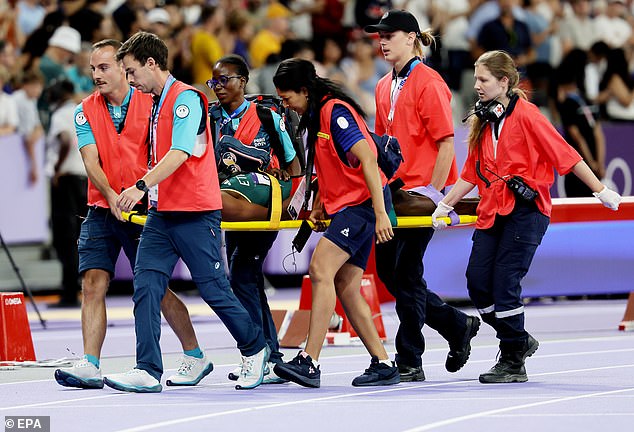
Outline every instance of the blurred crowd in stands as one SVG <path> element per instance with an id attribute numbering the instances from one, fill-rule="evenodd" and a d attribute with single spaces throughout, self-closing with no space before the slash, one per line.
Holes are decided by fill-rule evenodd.
<path id="1" fill-rule="evenodd" d="M 169 46 L 169 68 L 177 78 L 197 86 L 213 99 L 204 83 L 210 78 L 215 61 L 228 53 L 241 54 L 248 62 L 253 74 L 246 92 L 275 94 L 271 77 L 280 61 L 291 56 L 313 60 L 320 75 L 341 82 L 371 116 L 374 111 L 374 88 L 378 79 L 390 69 L 382 58 L 376 36 L 363 33 L 363 26 L 377 22 L 389 8 L 406 9 L 415 15 L 423 29 L 431 28 L 438 39 L 426 55 L 426 62 L 441 73 L 454 93 L 454 114 L 457 123 L 474 103 L 472 64 L 478 55 L 487 50 L 504 49 L 513 56 L 523 75 L 523 87 L 554 123 L 558 123 L 557 100 L 562 98 L 558 77 L 573 77 L 582 98 L 607 121 L 634 121 L 634 83 L 631 72 L 634 68 L 634 2 L 630 0 L 247 0 L 0 0 L 0 134 L 21 133 L 28 144 L 47 132 L 51 108 L 46 88 L 65 77 L 74 84 L 76 102 L 93 90 L 89 60 L 90 44 L 106 38 L 124 40 L 140 29 L 158 34 Z"/>
<path id="2" fill-rule="evenodd" d="M 54 243 L 56 249 L 75 252 L 74 258 L 58 253 L 65 266 L 64 286 L 73 295 L 77 291 L 76 250 L 73 246 L 78 233 L 77 216 L 86 213 L 73 203 L 85 203 L 86 175 L 77 149 L 73 117 L 74 106 L 94 90 L 90 62 L 91 44 L 107 38 L 124 41 L 140 29 L 154 33 L 166 42 L 169 50 L 169 69 L 177 79 L 196 86 L 212 100 L 216 98 L 205 84 L 217 60 L 231 52 L 245 57 L 251 71 L 246 93 L 276 94 L 272 78 L 281 60 L 297 56 L 314 62 L 318 75 L 341 82 L 369 116 L 368 125 L 374 127 L 375 85 L 392 68 L 384 60 L 376 35 L 363 32 L 364 26 L 377 23 L 387 10 L 406 9 L 416 17 L 422 30 L 431 29 L 437 40 L 425 53 L 425 62 L 439 72 L 453 92 L 453 125 L 458 125 L 475 104 L 473 61 L 485 51 L 503 49 L 513 56 L 522 76 L 521 87 L 552 122 L 559 126 L 568 142 L 578 150 L 599 178 L 605 175 L 605 142 L 600 121 L 623 122 L 634 121 L 634 0 L 0 0 L 0 136 L 20 134 L 30 166 L 28 172 L 29 186 L 41 181 L 49 183 Z M 588 196 L 589 192 L 566 183 L 568 196 Z M 38 160 L 37 146 L 45 137 L 46 161 Z M 59 192 L 64 184 L 72 184 L 74 192 Z"/>

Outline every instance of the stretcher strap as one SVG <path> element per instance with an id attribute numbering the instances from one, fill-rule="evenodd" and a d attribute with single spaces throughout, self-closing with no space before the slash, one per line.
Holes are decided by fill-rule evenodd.
<path id="1" fill-rule="evenodd" d="M 268 173 L 264 173 L 269 177 L 270 181 L 271 194 L 270 211 L 270 217 L 269 219 L 270 225 L 269 229 L 273 230 L 277 230 L 280 225 L 282 210 L 282 198 L 281 187 L 276 177 Z"/>

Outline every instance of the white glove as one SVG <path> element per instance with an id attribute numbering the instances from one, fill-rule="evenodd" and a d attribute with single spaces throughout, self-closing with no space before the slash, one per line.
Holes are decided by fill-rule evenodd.
<path id="1" fill-rule="evenodd" d="M 618 193 L 604 186 L 604 187 L 599 193 L 593 192 L 593 195 L 601 201 L 604 206 L 613 210 L 618 210 L 619 204 L 621 202 L 622 198 Z"/>
<path id="2" fill-rule="evenodd" d="M 447 217 L 450 212 L 454 210 L 454 208 L 446 204 L 442 201 L 439 201 L 437 207 L 432 215 L 432 225 L 435 230 L 441 230 L 447 228 L 447 224 L 444 220 L 440 220 L 437 218 L 442 218 Z"/>

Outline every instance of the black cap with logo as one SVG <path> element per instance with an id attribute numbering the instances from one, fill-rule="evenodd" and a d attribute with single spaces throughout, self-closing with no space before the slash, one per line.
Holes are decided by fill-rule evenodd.
<path id="1" fill-rule="evenodd" d="M 363 29 L 368 33 L 386 32 L 403 31 L 408 33 L 413 32 L 419 35 L 420 31 L 418 23 L 415 17 L 409 12 L 402 10 L 390 10 L 383 15 L 378 24 L 374 25 L 368 25 Z"/>

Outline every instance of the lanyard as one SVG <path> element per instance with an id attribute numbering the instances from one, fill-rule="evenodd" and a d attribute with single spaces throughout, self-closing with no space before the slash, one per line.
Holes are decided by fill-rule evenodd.
<path id="1" fill-rule="evenodd" d="M 248 108 L 249 104 L 248 100 L 244 100 L 242 104 L 235 110 L 230 114 L 229 114 L 221 107 L 223 120 L 219 124 L 219 131 L 221 132 L 223 127 L 241 114 Z"/>
<path id="2" fill-rule="evenodd" d="M 413 68 L 418 64 L 422 62 L 418 59 L 412 62 L 407 73 L 400 81 L 398 76 L 392 80 L 391 89 L 390 100 L 391 104 L 390 109 L 388 116 L 388 121 L 391 123 L 393 120 L 396 103 L 399 97 L 400 93 L 404 86 Z"/>
<path id="3" fill-rule="evenodd" d="M 156 134 L 158 123 L 158 113 L 160 112 L 162 105 L 171 86 L 175 81 L 175 78 L 170 74 L 167 79 L 159 100 L 157 104 L 156 99 L 155 99 L 152 107 L 150 127 L 150 141 L 151 151 L 149 163 L 151 164 L 153 162 L 155 166 L 158 162 L 157 155 L 157 143 Z"/>

